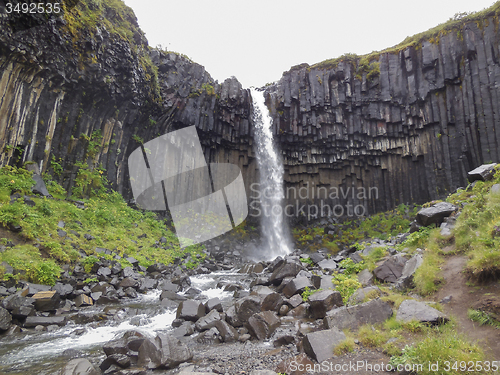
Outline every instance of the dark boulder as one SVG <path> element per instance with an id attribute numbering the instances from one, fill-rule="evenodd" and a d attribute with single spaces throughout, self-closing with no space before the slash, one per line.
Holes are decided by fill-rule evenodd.
<path id="1" fill-rule="evenodd" d="M 373 272 L 374 276 L 379 280 L 383 282 L 389 282 L 393 283 L 397 281 L 401 276 L 405 265 L 407 260 L 402 255 L 398 254 L 393 256 L 388 259 L 381 265 L 375 268 Z"/>
<path id="2" fill-rule="evenodd" d="M 428 226 L 432 224 L 440 225 L 443 221 L 444 218 L 449 216 L 458 209 L 455 205 L 445 202 L 442 202 L 435 204 L 431 207 L 421 209 L 417 214 L 416 219 L 418 224 L 424 226 Z"/>
<path id="3" fill-rule="evenodd" d="M 12 317 L 10 313 L 5 309 L 1 307 L 0 308 L 0 331 L 4 331 L 8 330 L 11 326 Z"/>
<path id="4" fill-rule="evenodd" d="M 313 286 L 311 282 L 308 277 L 302 276 L 301 277 L 297 277 L 288 282 L 283 290 L 283 294 L 288 298 L 296 294 L 298 294 L 302 293 L 305 289 L 306 288 L 313 288 Z"/>
<path id="5" fill-rule="evenodd" d="M 326 315 L 326 313 L 335 307 L 343 306 L 343 301 L 340 292 L 331 290 L 324 290 L 312 294 L 309 298 L 308 301 L 310 305 L 309 308 L 309 313 L 313 319 L 323 319 Z"/>
<path id="6" fill-rule="evenodd" d="M 181 319 L 187 320 L 195 322 L 199 319 L 205 315 L 205 309 L 204 305 L 200 302 L 191 300 L 185 300 L 187 301 L 182 301 L 179 305 L 177 309 L 176 318 Z"/>
<path id="7" fill-rule="evenodd" d="M 484 164 L 467 173 L 467 177 L 469 181 L 471 183 L 478 180 L 483 181 L 491 180 L 493 177 L 495 173 L 495 169 L 494 169 L 497 164 L 496 163 L 492 163 L 490 164 Z"/>
<path id="8" fill-rule="evenodd" d="M 310 357 L 320 363 L 332 357 L 335 347 L 337 346 L 346 339 L 345 333 L 336 328 L 310 333 L 305 336 L 303 343 L 304 352 Z"/>
<path id="9" fill-rule="evenodd" d="M 245 324 L 246 327 L 253 336 L 260 340 L 263 340 L 270 337 L 279 326 L 281 323 L 279 317 L 274 312 L 270 311 L 264 311 L 253 315 L 250 317 L 247 324 Z"/>
<path id="10" fill-rule="evenodd" d="M 349 307 L 342 307 L 329 311 L 323 321 L 325 328 L 331 328 L 335 327 L 342 330 L 347 328 L 351 329 L 355 329 L 364 324 L 371 324 L 382 323 L 391 317 L 393 313 L 392 309 L 389 304 L 379 299 L 376 299 L 362 304 Z"/>

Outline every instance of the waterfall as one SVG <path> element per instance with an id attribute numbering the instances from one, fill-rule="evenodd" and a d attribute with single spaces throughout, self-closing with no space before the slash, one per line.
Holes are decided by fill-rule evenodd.
<path id="1" fill-rule="evenodd" d="M 273 141 L 272 120 L 265 102 L 264 94 L 252 88 L 251 93 L 253 104 L 254 133 L 255 149 L 260 177 L 258 198 L 260 202 L 259 209 L 262 237 L 262 246 L 261 257 L 272 259 L 278 256 L 283 256 L 289 254 L 292 248 L 287 234 L 285 230 L 285 225 L 283 205 L 284 194 L 283 177 L 284 171 L 282 162 L 279 156 Z"/>

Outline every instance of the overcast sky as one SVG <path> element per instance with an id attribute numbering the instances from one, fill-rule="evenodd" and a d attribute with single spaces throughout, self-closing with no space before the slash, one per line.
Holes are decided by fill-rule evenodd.
<path id="1" fill-rule="evenodd" d="M 493 0 L 345 0 L 245 0 L 124 0 L 135 12 L 141 27 L 153 47 L 161 44 L 166 49 L 183 53 L 206 68 L 213 78 L 221 82 L 227 77 L 236 76 L 244 87 L 259 86 L 279 80 L 283 72 L 292 66 L 305 62 L 312 64 L 347 53 L 364 54 L 396 45 L 407 37 L 426 30 L 446 21 L 457 12 L 479 11 L 493 4 Z"/>

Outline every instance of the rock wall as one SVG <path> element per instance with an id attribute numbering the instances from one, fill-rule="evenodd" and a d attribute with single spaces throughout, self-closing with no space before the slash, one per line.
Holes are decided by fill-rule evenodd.
<path id="1" fill-rule="evenodd" d="M 389 209 L 401 203 L 420 203 L 441 197 L 466 184 L 466 172 L 482 163 L 499 160 L 500 122 L 498 104 L 500 82 L 498 17 L 492 16 L 479 22 L 464 22 L 457 28 L 404 48 L 372 56 L 368 59 L 350 58 L 308 66 L 304 64 L 284 73 L 279 81 L 264 90 L 274 122 L 274 132 L 283 154 L 289 203 L 297 199 L 304 204 L 338 206 L 347 214 L 350 207 L 358 205 L 367 213 Z M 128 155 L 141 144 L 169 131 L 192 125 L 198 128 L 208 162 L 232 162 L 242 168 L 247 191 L 258 175 L 252 144 L 252 106 L 249 92 L 233 77 L 219 84 L 213 80 L 203 67 L 178 54 L 150 49 L 130 9 L 122 13 L 105 7 L 107 14 L 119 15 L 131 24 L 132 34 L 126 38 L 119 36 L 105 23 L 91 29 L 73 25 L 68 17 L 50 19 L 41 25 L 20 31 L 4 13 L 0 19 L 0 165 L 34 161 L 67 187 L 72 187 L 78 168 L 75 163 L 85 161 L 92 167 L 102 165 L 113 187 L 131 199 L 127 162 Z M 303 216 L 298 205 L 287 212 Z"/>
<path id="2" fill-rule="evenodd" d="M 389 209 L 401 203 L 415 202 L 421 203 L 444 196 L 467 184 L 466 172 L 485 162 L 498 161 L 500 154 L 500 113 L 498 109 L 500 94 L 500 35 L 498 31 L 498 17 L 491 17 L 479 22 L 469 22 L 452 31 L 442 33 L 429 40 L 396 51 L 373 56 L 371 68 L 364 70 L 360 59 L 321 63 L 311 67 L 304 65 L 296 67 L 285 73 L 280 81 L 265 90 L 285 162 L 287 185 L 297 188 L 309 186 L 308 200 L 317 205 L 320 199 L 331 204 L 361 204 L 370 212 Z M 346 193 L 349 187 L 356 187 L 356 197 L 348 199 L 336 198 L 331 188 L 339 186 Z M 366 189 L 367 197 L 370 187 L 378 187 L 378 199 L 373 190 L 372 199 L 357 196 L 361 188 Z M 318 187 L 322 187 L 323 198 L 317 199 Z"/>

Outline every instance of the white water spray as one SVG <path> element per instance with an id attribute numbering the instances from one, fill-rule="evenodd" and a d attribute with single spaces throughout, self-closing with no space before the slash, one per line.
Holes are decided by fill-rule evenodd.
<path id="1" fill-rule="evenodd" d="M 284 172 L 283 165 L 273 141 L 272 120 L 265 102 L 264 94 L 252 88 L 251 92 L 253 103 L 253 117 L 255 129 L 254 134 L 254 139 L 256 143 L 256 153 L 260 179 L 260 197 L 260 212 L 262 237 L 262 243 L 265 257 L 271 259 L 289 254 L 291 251 L 290 241 L 285 233 L 283 207 L 282 203 L 284 198 L 283 176 Z"/>

